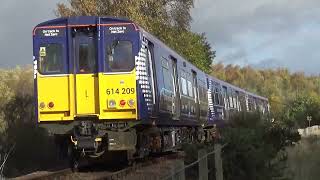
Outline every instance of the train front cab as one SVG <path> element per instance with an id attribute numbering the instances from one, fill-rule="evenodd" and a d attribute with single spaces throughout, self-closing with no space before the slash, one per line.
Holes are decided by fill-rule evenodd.
<path id="1" fill-rule="evenodd" d="M 101 143 L 102 139 L 108 134 L 108 139 L 112 139 L 116 142 L 107 142 L 108 150 L 126 150 L 135 148 L 136 140 L 135 132 L 121 132 L 117 133 L 100 130 L 100 126 L 103 122 L 111 127 L 115 123 L 119 126 L 127 126 L 128 122 L 135 122 L 139 118 L 138 103 L 140 107 L 144 103 L 138 102 L 140 89 L 136 82 L 137 77 L 135 65 L 135 60 L 137 59 L 140 45 L 139 31 L 134 23 L 93 17 L 84 17 L 82 18 L 63 18 L 51 21 L 38 25 L 34 30 L 34 67 L 35 71 L 34 75 L 36 100 L 36 113 L 39 124 L 47 128 L 54 134 L 70 134 L 73 142 L 79 149 L 94 148 Z M 122 142 L 119 142 L 123 136 L 127 137 Z M 79 142 L 85 136 L 85 141 Z"/>

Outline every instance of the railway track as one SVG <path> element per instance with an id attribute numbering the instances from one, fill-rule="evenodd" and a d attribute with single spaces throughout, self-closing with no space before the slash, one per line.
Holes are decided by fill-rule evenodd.
<path id="1" fill-rule="evenodd" d="M 152 180 L 156 179 L 160 179 L 171 173 L 170 165 L 174 167 L 175 161 L 183 161 L 183 155 L 180 153 L 176 153 L 172 154 L 168 154 L 164 156 L 158 157 L 152 157 L 149 159 L 144 161 L 138 162 L 131 166 L 111 168 L 104 167 L 106 168 L 101 167 L 97 168 L 93 167 L 86 168 L 78 172 L 72 172 L 72 170 L 68 168 L 51 172 L 35 172 L 21 177 L 13 178 L 16 180 L 36 180 L 40 179 L 49 180 L 55 180 L 66 179 L 71 180 L 75 179 L 86 180 L 88 179 L 93 180 L 98 180 L 102 179 L 113 180 L 139 179 Z"/>

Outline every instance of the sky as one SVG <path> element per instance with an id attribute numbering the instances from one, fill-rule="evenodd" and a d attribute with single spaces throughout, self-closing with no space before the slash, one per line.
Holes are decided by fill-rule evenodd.
<path id="1" fill-rule="evenodd" d="M 287 67 L 291 72 L 302 71 L 311 74 L 319 74 L 320 60 L 320 0 L 195 0 L 195 7 L 192 11 L 193 22 L 192 25 L 192 30 L 199 33 L 205 32 L 208 40 L 212 46 L 217 52 L 215 62 L 221 62 L 225 64 L 251 65 L 255 67 L 264 68 Z"/>
<path id="2" fill-rule="evenodd" d="M 14 67 L 18 65 L 24 65 L 33 63 L 32 46 L 32 31 L 34 27 L 41 22 L 54 18 L 55 18 L 54 9 L 56 5 L 60 0 L 1 0 L 0 13 L 0 68 L 7 68 Z"/>
<path id="3" fill-rule="evenodd" d="M 195 7 L 192 11 L 193 22 L 191 27 L 193 31 L 201 33 L 204 32 L 213 49 L 217 51 L 215 62 L 220 62 L 227 64 L 249 65 L 260 68 L 266 68 L 285 67 L 292 71 L 303 71 L 309 74 L 319 74 L 320 60 L 320 0 L 195 0 Z M 35 25 L 43 21 L 55 18 L 54 11 L 56 3 L 67 0 L 2 0 L 0 8 L 0 68 L 9 68 L 18 65 L 32 64 L 32 30 Z"/>

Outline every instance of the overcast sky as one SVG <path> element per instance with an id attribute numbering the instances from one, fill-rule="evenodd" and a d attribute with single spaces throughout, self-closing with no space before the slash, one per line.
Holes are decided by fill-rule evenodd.
<path id="1" fill-rule="evenodd" d="M 192 12 L 194 19 L 192 29 L 197 32 L 205 32 L 209 41 L 217 51 L 217 55 L 216 62 L 222 62 L 227 64 L 252 65 L 258 67 L 287 67 L 292 71 L 302 71 L 313 74 L 319 74 L 320 66 L 320 0 L 196 0 L 194 9 Z"/>
<path id="2" fill-rule="evenodd" d="M 293 71 L 304 71 L 310 74 L 319 74 L 320 60 L 320 0 L 195 0 L 195 7 L 192 11 L 193 21 L 192 26 L 192 30 L 198 32 L 205 32 L 208 39 L 212 46 L 217 52 L 217 57 L 215 62 L 222 62 L 226 64 L 252 65 L 256 67 L 287 67 Z M 55 17 L 54 13 L 55 3 L 67 0 L 2 0 L 0 8 L 0 67 L 12 67 L 18 65 L 32 64 L 32 29 L 38 23 Z"/>
<path id="3" fill-rule="evenodd" d="M 0 67 L 14 67 L 17 65 L 21 65 L 32 64 L 32 31 L 34 26 L 41 22 L 55 17 L 54 13 L 54 9 L 57 2 L 60 2 L 60 0 L 1 0 L 0 13 Z"/>

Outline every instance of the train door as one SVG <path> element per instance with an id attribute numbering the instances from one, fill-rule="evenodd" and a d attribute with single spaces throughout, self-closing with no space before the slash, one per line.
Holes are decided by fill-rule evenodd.
<path id="1" fill-rule="evenodd" d="M 178 120 L 179 120 L 181 112 L 180 109 L 181 105 L 180 96 L 180 92 L 178 79 L 179 79 L 178 75 L 177 66 L 177 59 L 171 56 L 172 66 L 173 84 L 174 89 L 173 104 L 173 119 Z"/>
<path id="2" fill-rule="evenodd" d="M 198 88 L 199 90 L 198 86 L 197 75 L 195 71 L 192 71 L 192 75 L 194 90 L 194 94 L 195 110 L 195 117 L 198 121 L 199 117 L 200 108 L 199 99 L 199 95 Z"/>
<path id="3" fill-rule="evenodd" d="M 74 62 L 75 84 L 75 92 L 76 114 L 79 115 L 83 115 L 98 114 L 98 89 L 97 58 L 97 48 L 96 28 L 86 28 L 78 29 L 74 29 L 73 39 L 74 55 Z"/>
<path id="4" fill-rule="evenodd" d="M 151 110 L 148 111 L 152 113 L 150 114 L 157 114 L 158 107 L 156 107 L 157 105 L 157 93 L 156 78 L 156 74 L 155 69 L 156 71 L 154 60 L 154 53 L 153 49 L 154 45 L 150 42 L 148 43 L 147 52 L 147 66 L 148 82 L 150 83 L 151 89 L 152 101 L 152 105 Z"/>
<path id="5" fill-rule="evenodd" d="M 168 113 L 168 115 L 173 116 L 174 112 L 173 113 L 174 106 L 173 108 L 174 95 L 173 78 L 172 69 L 172 65 L 171 61 L 167 60 L 167 59 L 163 57 L 161 58 L 162 70 L 163 82 L 163 86 L 160 92 L 160 110 L 164 112 Z"/>

